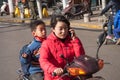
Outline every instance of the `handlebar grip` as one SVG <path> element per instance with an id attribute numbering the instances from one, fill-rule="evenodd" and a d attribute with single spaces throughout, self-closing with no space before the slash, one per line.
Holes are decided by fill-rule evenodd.
<path id="1" fill-rule="evenodd" d="M 56 76 L 58 75 L 54 72 L 53 71 L 52 76 Z"/>

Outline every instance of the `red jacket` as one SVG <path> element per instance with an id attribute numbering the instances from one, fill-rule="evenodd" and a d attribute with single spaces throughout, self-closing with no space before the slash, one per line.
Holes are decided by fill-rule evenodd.
<path id="1" fill-rule="evenodd" d="M 85 54 L 84 48 L 83 47 L 81 41 L 77 38 L 74 40 L 71 39 L 70 36 L 67 36 L 67 37 L 63 43 L 60 39 L 58 39 L 52 32 L 48 37 L 42 44 L 41 48 L 40 49 L 40 56 L 39 60 L 41 68 L 44 70 L 44 80 L 58 80 L 58 79 L 60 76 L 53 77 L 52 74 L 55 68 L 59 67 L 64 68 L 65 64 L 66 66 L 66 61 L 60 57 L 61 54 L 64 55 L 65 58 L 68 58 L 69 61 L 72 61 L 74 57 L 77 57 L 81 55 Z M 62 80 L 71 80 L 69 79 L 59 79 Z"/>

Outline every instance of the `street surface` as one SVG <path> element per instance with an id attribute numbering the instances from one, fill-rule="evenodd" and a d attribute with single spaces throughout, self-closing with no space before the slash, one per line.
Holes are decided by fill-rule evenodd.
<path id="1" fill-rule="evenodd" d="M 0 22 L 0 28 L 9 27 L 17 26 L 22 25 L 18 23 L 14 23 L 12 24 L 8 22 Z"/>
<path id="2" fill-rule="evenodd" d="M 16 70 L 20 68 L 19 59 L 18 57 L 20 48 L 25 44 L 29 43 L 32 39 L 31 33 L 29 27 L 23 24 L 18 24 L 4 23 L 0 23 L 0 80 L 17 80 L 18 74 L 17 75 Z M 120 63 L 119 59 L 120 55 L 120 45 L 115 45 L 111 44 L 109 45 L 103 45 L 100 50 L 99 57 L 103 59 L 104 60 L 106 64 L 105 64 L 103 69 L 95 74 L 95 75 L 104 77 L 105 79 L 106 80 L 119 80 L 120 74 Z M 81 40 L 85 49 L 86 53 L 87 54 L 91 56 L 95 57 L 96 53 L 97 46 L 96 42 L 97 36 L 102 32 L 99 30 L 92 30 L 79 28 L 75 28 L 76 33 Z M 50 31 L 50 29 L 48 26 L 47 29 L 48 35 Z"/>

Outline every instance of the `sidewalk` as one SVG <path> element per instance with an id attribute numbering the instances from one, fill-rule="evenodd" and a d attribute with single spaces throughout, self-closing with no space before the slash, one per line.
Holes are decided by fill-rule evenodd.
<path id="1" fill-rule="evenodd" d="M 72 19 L 70 20 L 71 26 L 71 27 L 82 28 L 96 29 L 102 29 L 102 26 L 103 22 L 99 20 L 101 19 L 102 19 L 102 18 L 98 16 L 100 12 L 101 11 L 93 11 L 93 15 L 91 16 L 90 17 L 90 22 L 84 22 L 84 19 L 80 19 L 76 20 L 77 19 Z M 0 16 L 0 22 L 3 22 L 1 21 L 6 22 L 11 22 L 18 23 L 22 23 L 22 19 L 21 21 L 20 17 L 15 18 L 11 18 L 9 15 L 5 16 L 7 15 L 3 16 Z M 50 17 L 48 18 L 44 18 L 42 19 L 46 24 L 47 25 L 51 24 L 50 23 Z M 23 22 L 28 23 L 30 22 L 30 19 L 24 19 L 25 21 Z M 51 13 L 50 12 L 50 14 L 51 14 Z"/>

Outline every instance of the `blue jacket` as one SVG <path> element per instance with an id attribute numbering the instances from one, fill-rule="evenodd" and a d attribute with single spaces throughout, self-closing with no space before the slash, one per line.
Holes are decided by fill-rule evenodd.
<path id="1" fill-rule="evenodd" d="M 26 58 L 24 58 L 21 56 L 20 60 L 22 65 L 23 64 L 24 70 L 26 70 L 25 72 L 26 72 L 25 74 L 33 74 L 38 72 L 43 72 L 43 70 L 40 68 L 40 65 L 38 60 L 40 55 L 37 55 L 35 53 L 38 53 L 39 48 L 41 47 L 41 44 L 42 42 L 41 41 L 38 41 L 35 39 L 28 45 L 26 50 L 25 50 L 25 52 L 27 54 L 27 57 Z M 29 68 L 27 69 L 27 68 Z M 29 65 L 29 66 L 28 66 Z M 28 70 L 28 71 L 27 71 Z"/>
<path id="2" fill-rule="evenodd" d="M 114 29 L 119 28 L 120 30 L 120 11 L 119 9 L 115 16 L 114 21 Z"/>

